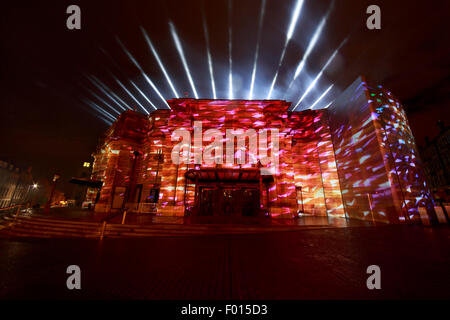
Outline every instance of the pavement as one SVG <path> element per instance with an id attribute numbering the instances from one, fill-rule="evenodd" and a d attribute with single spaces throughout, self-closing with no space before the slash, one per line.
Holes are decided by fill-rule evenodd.
<path id="1" fill-rule="evenodd" d="M 199 237 L 89 240 L 85 239 L 0 239 L 0 299 L 163 299 L 343 299 L 450 299 L 450 228 L 446 226 L 427 228 L 421 226 L 387 225 L 374 227 L 361 226 L 253 234 Z M 68 290 L 66 286 L 67 275 L 66 270 L 69 265 L 78 265 L 81 269 L 81 290 Z M 369 290 L 365 283 L 369 276 L 366 272 L 368 265 L 378 265 L 381 270 L 381 290 Z"/>
<path id="2" fill-rule="evenodd" d="M 127 213 L 125 222 L 126 224 L 149 225 L 171 224 L 174 225 L 227 225 L 257 227 L 281 227 L 318 226 L 341 227 L 383 225 L 383 223 L 351 219 L 347 219 L 339 217 L 315 216 L 303 216 L 295 219 L 283 218 L 253 217 L 235 217 L 213 216 L 161 216 L 149 214 L 145 214 Z M 53 208 L 48 214 L 42 209 L 34 209 L 26 214 L 21 214 L 22 216 L 26 215 L 47 218 L 53 218 L 73 221 L 102 222 L 106 215 L 103 213 L 95 212 L 91 210 L 84 209 L 63 207 L 64 208 Z M 108 223 L 121 224 L 123 215 L 119 213 L 108 219 Z"/>

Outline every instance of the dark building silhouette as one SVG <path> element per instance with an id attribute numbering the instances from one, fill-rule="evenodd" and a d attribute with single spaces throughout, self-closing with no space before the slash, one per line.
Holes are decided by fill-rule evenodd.
<path id="1" fill-rule="evenodd" d="M 74 200 L 74 205 L 77 206 L 81 206 L 84 201 L 85 201 L 86 197 L 87 189 L 88 187 L 84 185 L 76 184 L 75 184 L 72 190 L 71 196 L 70 200 Z M 76 174 L 76 178 L 83 179 L 89 179 L 91 175 L 92 169 L 92 163 L 88 162 L 85 162 L 77 169 Z"/>
<path id="2" fill-rule="evenodd" d="M 438 135 L 432 139 L 426 137 L 426 143 L 420 149 L 424 165 L 425 172 L 431 188 L 437 200 L 441 200 L 445 202 L 450 202 L 450 194 L 449 190 L 450 182 L 449 168 L 450 162 L 450 126 L 445 125 L 445 123 L 440 120 L 437 124 L 440 131 Z"/>
<path id="3" fill-rule="evenodd" d="M 17 204 L 22 204 L 30 200 L 33 187 L 33 179 L 31 173 L 31 168 L 24 170 L 17 168 L 13 165 L 4 161 L 0 161 L 0 208 L 2 208 Z"/>

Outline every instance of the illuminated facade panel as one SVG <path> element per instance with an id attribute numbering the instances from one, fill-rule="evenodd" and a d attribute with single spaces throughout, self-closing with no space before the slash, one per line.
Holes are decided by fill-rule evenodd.
<path id="1" fill-rule="evenodd" d="M 426 208 L 432 218 L 433 216 L 433 200 L 425 182 L 413 137 L 400 102 L 387 91 L 381 88 L 369 86 L 363 78 L 358 78 L 352 85 L 348 87 L 328 109 L 336 160 L 339 176 L 344 207 L 348 216 L 354 218 L 395 223 L 408 220 L 414 221 L 419 219 L 418 207 Z"/>

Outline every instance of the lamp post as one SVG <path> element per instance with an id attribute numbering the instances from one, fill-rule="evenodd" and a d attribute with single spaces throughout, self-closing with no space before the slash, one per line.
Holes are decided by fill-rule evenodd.
<path id="1" fill-rule="evenodd" d="M 35 182 L 32 186 L 31 192 L 32 191 L 30 202 L 30 206 L 32 209 L 33 205 L 33 200 L 35 199 L 35 195 L 36 195 L 35 191 L 38 187 L 38 184 L 36 183 Z"/>
<path id="2" fill-rule="evenodd" d="M 45 208 L 45 212 L 48 213 L 49 213 L 50 209 L 50 207 L 54 193 L 57 181 L 60 177 L 58 174 L 55 174 L 53 178 L 53 182 L 51 191 L 50 196 L 46 204 Z"/>
<path id="3" fill-rule="evenodd" d="M 154 185 L 158 184 L 158 179 L 160 163 L 163 161 L 163 156 L 162 149 L 159 149 L 157 153 L 157 168 L 156 173 Z"/>
<path id="4" fill-rule="evenodd" d="M 32 206 L 33 194 L 33 190 L 37 189 L 38 185 L 35 183 L 34 183 L 30 185 L 29 184 L 25 198 L 26 202 L 29 206 L 30 207 Z M 31 197 L 30 195 L 31 192 Z"/>
<path id="5" fill-rule="evenodd" d="M 302 192 L 302 186 L 296 186 L 297 194 L 297 207 L 298 205 L 298 192 L 300 192 L 301 209 L 301 212 L 303 215 L 304 211 L 303 197 Z M 296 218 L 298 217 L 298 213 L 297 212 Z M 298 211 L 300 210 L 298 209 L 297 209 Z"/>

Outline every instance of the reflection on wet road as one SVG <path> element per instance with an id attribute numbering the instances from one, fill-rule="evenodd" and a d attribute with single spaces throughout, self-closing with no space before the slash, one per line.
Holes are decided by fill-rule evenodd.
<path id="1" fill-rule="evenodd" d="M 46 239 L 0 240 L 0 298 L 65 299 L 237 299 L 322 299 L 423 298 L 449 298 L 450 276 L 448 269 L 450 265 L 450 229 L 446 227 L 431 229 L 415 226 L 381 226 L 309 230 L 245 235 L 226 235 L 203 237 L 89 240 L 81 239 Z M 66 290 L 66 267 L 73 264 L 81 266 L 82 290 Z M 368 290 L 366 286 L 366 268 L 373 263 L 381 268 L 381 290 Z"/>

